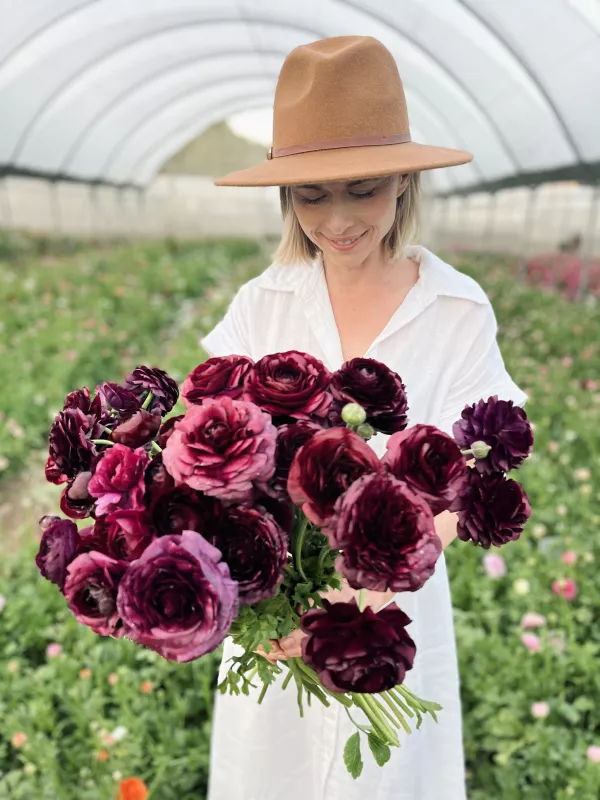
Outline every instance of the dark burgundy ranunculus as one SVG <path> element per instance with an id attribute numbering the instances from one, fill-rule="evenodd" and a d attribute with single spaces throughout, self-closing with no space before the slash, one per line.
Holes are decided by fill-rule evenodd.
<path id="1" fill-rule="evenodd" d="M 221 558 L 220 552 L 196 532 L 185 531 L 180 535 L 161 536 L 147 548 L 139 559 L 130 564 L 119 589 L 117 607 L 125 627 L 126 635 L 132 640 L 157 652 L 166 659 L 179 662 L 189 662 L 213 650 L 223 641 L 238 610 L 238 585 L 231 577 L 228 566 Z"/>
<path id="2" fill-rule="evenodd" d="M 331 383 L 331 390 L 334 400 L 332 412 L 338 416 L 336 420 L 332 416 L 329 420 L 338 425 L 344 424 L 341 418 L 341 411 L 346 403 L 356 403 L 366 411 L 366 423 L 371 425 L 375 430 L 387 434 L 391 434 L 405 429 L 407 424 L 407 412 L 408 408 L 405 387 L 400 376 L 383 363 L 371 358 L 354 358 L 344 363 L 340 369 L 333 373 Z"/>
<path id="3" fill-rule="evenodd" d="M 81 472 L 87 471 L 92 468 L 97 450 L 91 440 L 103 438 L 104 428 L 95 413 L 85 413 L 79 407 L 68 407 L 57 415 L 49 433 L 49 453 L 45 469 L 46 480 L 55 484 L 61 484 L 73 479 Z"/>
<path id="4" fill-rule="evenodd" d="M 381 460 L 383 467 L 400 480 L 404 481 L 427 501 L 434 516 L 448 509 L 465 488 L 466 480 L 466 466 L 465 459 L 455 441 L 449 436 L 434 426 L 418 424 L 406 430 L 393 434 L 386 443 L 387 451 Z"/>
<path id="5" fill-rule="evenodd" d="M 326 530 L 333 548 L 343 550 L 336 562 L 336 569 L 344 575 L 352 588 L 379 591 L 417 591 L 433 573 L 443 545 L 435 530 L 434 517 L 426 501 L 406 484 L 387 473 L 362 475 L 336 502 L 334 516 Z"/>
<path id="6" fill-rule="evenodd" d="M 333 513 L 334 504 L 355 480 L 365 473 L 380 471 L 380 462 L 372 448 L 357 434 L 347 428 L 333 428 L 315 433 L 297 452 L 290 468 L 287 487 L 290 498 L 296 505 L 301 506 L 304 513 L 315 525 L 323 526 Z"/>
<path id="7" fill-rule="evenodd" d="M 533 448 L 533 432 L 525 411 L 510 400 L 499 400 L 495 394 L 486 401 L 482 399 L 476 403 L 463 409 L 460 419 L 454 423 L 452 430 L 457 444 L 463 449 L 470 449 L 473 442 L 481 440 L 492 448 L 485 459 L 477 459 L 474 466 L 480 473 L 489 473 L 499 471 L 507 472 L 520 466 Z"/>
<path id="8" fill-rule="evenodd" d="M 97 395 L 92 398 L 88 386 L 75 390 L 67 395 L 64 403 L 63 410 L 70 408 L 78 408 L 85 414 L 95 416 L 99 418 L 102 417 L 103 411 L 101 403 L 101 398 Z"/>
<path id="9" fill-rule="evenodd" d="M 145 470 L 150 460 L 143 448 L 132 450 L 123 445 L 117 444 L 106 451 L 98 463 L 94 474 L 88 485 L 88 492 L 97 499 L 95 510 L 96 516 L 102 516 L 120 508 L 125 509 L 143 508 L 144 504 L 145 484 L 144 476 Z"/>
<path id="10" fill-rule="evenodd" d="M 181 394 L 183 402 L 186 408 L 193 404 L 199 404 L 206 399 L 224 395 L 236 399 L 242 399 L 246 376 L 254 363 L 252 359 L 239 355 L 230 355 L 221 357 L 213 357 L 199 365 L 188 375 L 181 387 Z"/>
<path id="11" fill-rule="evenodd" d="M 282 571 L 287 561 L 287 538 L 272 515 L 256 508 L 238 506 L 229 508 L 221 526 L 217 529 L 209 540 L 222 552 L 223 558 L 229 567 L 232 579 L 238 582 L 240 603 L 252 604 L 272 596 L 283 575 Z"/>
<path id="12" fill-rule="evenodd" d="M 60 500 L 60 507 L 62 512 L 69 517 L 75 519 L 83 519 L 89 516 L 94 506 L 95 498 L 90 495 L 88 491 L 89 482 L 92 476 L 91 470 L 80 473 L 63 489 Z"/>
<path id="13" fill-rule="evenodd" d="M 162 455 L 164 465 L 176 481 L 186 484 L 194 489 L 230 502 L 244 502 L 251 497 L 255 487 L 264 490 L 275 469 L 276 430 L 269 415 L 252 403 L 235 400 L 225 396 L 204 401 L 202 405 L 191 405 L 182 420 L 178 421 Z"/>
<path id="14" fill-rule="evenodd" d="M 131 391 L 116 383 L 112 382 L 105 382 L 96 388 L 97 395 L 101 398 L 104 408 L 110 412 L 112 410 L 118 412 L 120 416 L 126 418 L 130 416 L 141 408 L 141 401 L 139 397 Z"/>
<path id="15" fill-rule="evenodd" d="M 150 504 L 156 495 L 169 490 L 175 487 L 175 480 L 167 471 L 162 460 L 162 453 L 153 456 L 146 469 L 144 478 L 146 487 L 146 505 Z"/>
<path id="16" fill-rule="evenodd" d="M 415 643 L 405 630 L 411 619 L 394 604 L 375 613 L 369 606 L 361 612 L 355 600 L 333 604 L 323 598 L 323 609 L 311 609 L 301 617 L 301 628 L 308 636 L 302 640 L 302 660 L 317 672 L 324 687 L 333 692 L 380 693 L 391 689 L 404 681 L 406 672 L 412 668 L 416 652 Z"/>
<path id="17" fill-rule="evenodd" d="M 313 434 L 323 429 L 318 423 L 304 420 L 300 420 L 290 424 L 283 424 L 277 428 L 277 442 L 275 458 L 276 464 L 273 486 L 275 491 L 282 494 L 287 493 L 287 482 L 291 465 L 297 451 L 311 438 Z"/>
<path id="18" fill-rule="evenodd" d="M 268 513 L 272 515 L 277 523 L 288 536 L 291 535 L 294 521 L 294 515 L 295 507 L 289 499 L 281 499 L 256 491 L 251 501 L 248 501 L 248 505 Z"/>
<path id="19" fill-rule="evenodd" d="M 507 478 L 503 472 L 480 474 L 475 468 L 467 468 L 468 482 L 466 491 L 462 493 L 458 510 L 458 537 L 465 542 L 469 540 L 487 550 L 492 545 L 499 547 L 509 541 L 517 540 L 531 514 L 531 508 L 525 490 L 517 481 Z"/>
<path id="20" fill-rule="evenodd" d="M 124 387 L 144 400 L 149 390 L 154 395 L 147 409 L 151 412 L 163 415 L 171 411 L 177 402 L 179 395 L 178 384 L 163 370 L 156 367 L 150 367 L 142 365 L 134 369 L 125 379 Z"/>
<path id="21" fill-rule="evenodd" d="M 186 415 L 182 414 L 180 415 L 172 416 L 163 422 L 159 430 L 157 438 L 157 444 L 163 449 L 165 448 L 168 441 L 174 430 L 174 425 Z"/>
<path id="22" fill-rule="evenodd" d="M 95 521 L 94 525 L 91 525 L 79 531 L 79 541 L 77 549 L 77 555 L 94 551 L 109 556 L 108 547 L 108 543 L 106 537 L 106 529 L 100 524 L 99 526 L 100 519 Z"/>
<path id="23" fill-rule="evenodd" d="M 141 556 L 145 549 L 156 537 L 157 533 L 152 524 L 152 520 L 144 509 L 119 509 L 96 520 L 94 528 L 95 536 L 106 542 L 106 551 L 109 556 L 115 559 L 128 562 L 135 560 Z"/>
<path id="24" fill-rule="evenodd" d="M 329 388 L 332 375 L 321 361 L 305 353 L 293 350 L 267 355 L 254 364 L 246 378 L 244 398 L 255 403 L 274 417 L 318 420 L 326 417 L 332 400 Z"/>
<path id="25" fill-rule="evenodd" d="M 99 635 L 122 638 L 124 631 L 117 608 L 117 596 L 120 582 L 127 569 L 127 563 L 116 560 L 100 552 L 93 551 L 79 554 L 69 566 L 63 592 L 73 614 L 79 622 L 89 627 Z"/>
<path id="26" fill-rule="evenodd" d="M 122 444 L 128 447 L 133 448 L 141 447 L 154 439 L 161 425 L 161 414 L 151 413 L 143 409 L 136 411 L 128 418 L 118 423 L 116 427 L 112 430 L 110 440 L 116 443 Z"/>
<path id="27" fill-rule="evenodd" d="M 77 548 L 79 541 L 79 535 L 77 527 L 71 520 L 58 519 L 45 528 L 42 534 L 40 545 L 35 561 L 43 577 L 55 584 L 62 590 L 67 574 L 67 568 L 76 555 Z"/>
<path id="28" fill-rule="evenodd" d="M 165 491 L 154 493 L 151 498 L 148 509 L 154 525 L 159 535 L 181 534 L 185 530 L 193 530 L 210 540 L 216 528 L 222 520 L 224 512 L 224 508 L 221 502 L 216 498 L 208 496 L 196 491 L 185 485 L 179 485 Z"/>

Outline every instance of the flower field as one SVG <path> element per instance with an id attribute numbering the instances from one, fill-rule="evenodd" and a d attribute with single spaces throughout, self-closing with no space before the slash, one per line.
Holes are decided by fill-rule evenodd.
<path id="1" fill-rule="evenodd" d="M 101 639 L 75 621 L 57 590 L 41 578 L 33 560 L 38 544 L 37 517 L 56 510 L 60 488 L 44 482 L 44 437 L 67 392 L 85 383 L 92 387 L 112 374 L 117 382 L 137 363 L 158 364 L 179 381 L 204 357 L 197 340 L 219 320 L 236 286 L 266 266 L 268 255 L 252 242 L 221 242 L 180 245 L 174 242 L 81 249 L 71 243 L 39 242 L 0 238 L 0 353 L 4 379 L 0 385 L 0 530 L 6 546 L 0 573 L 0 800 L 111 800 L 126 777 L 142 778 L 156 800 L 189 800 L 205 797 L 212 698 L 218 655 L 192 664 L 176 664 L 125 640 Z M 447 550 L 459 651 L 470 800 L 573 798 L 592 800 L 600 796 L 600 630 L 600 585 L 596 577 L 600 556 L 600 347 L 595 300 L 576 305 L 555 291 L 518 284 L 514 259 L 473 253 L 451 256 L 456 267 L 474 276 L 491 296 L 499 323 L 499 340 L 510 373 L 531 398 L 526 410 L 535 427 L 536 448 L 518 474 L 534 510 L 521 541 L 487 551 L 463 543 Z"/>

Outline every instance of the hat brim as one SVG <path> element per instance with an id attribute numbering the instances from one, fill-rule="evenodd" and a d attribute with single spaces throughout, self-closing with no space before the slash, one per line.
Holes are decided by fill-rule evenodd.
<path id="1" fill-rule="evenodd" d="M 459 165 L 470 162 L 474 156 L 464 151 L 410 142 L 400 144 L 342 148 L 309 152 L 270 159 L 252 167 L 230 173 L 216 180 L 215 184 L 221 186 L 287 186 L 311 183 L 349 180 L 412 172 Z"/>

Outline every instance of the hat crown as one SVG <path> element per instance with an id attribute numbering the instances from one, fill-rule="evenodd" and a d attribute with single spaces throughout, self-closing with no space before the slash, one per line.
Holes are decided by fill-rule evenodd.
<path id="1" fill-rule="evenodd" d="M 403 86 L 395 60 L 389 50 L 379 41 L 371 37 L 345 36 L 324 39 L 295 48 L 286 58 L 280 72 L 275 95 L 273 125 L 273 146 L 279 148 L 332 139 L 360 137 L 387 136 L 409 133 L 409 123 Z"/>

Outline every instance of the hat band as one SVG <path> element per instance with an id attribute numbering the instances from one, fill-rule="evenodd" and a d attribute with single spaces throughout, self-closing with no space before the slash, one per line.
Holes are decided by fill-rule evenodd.
<path id="1" fill-rule="evenodd" d="M 324 140 L 310 143 L 290 146 L 282 148 L 270 148 L 267 154 L 267 159 L 271 159 L 315 151 L 347 148 L 352 147 L 364 147 L 401 144 L 412 141 L 410 133 L 404 133 L 386 136 L 350 137 Z"/>

